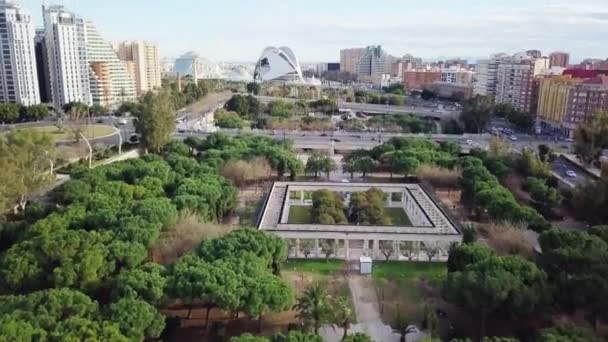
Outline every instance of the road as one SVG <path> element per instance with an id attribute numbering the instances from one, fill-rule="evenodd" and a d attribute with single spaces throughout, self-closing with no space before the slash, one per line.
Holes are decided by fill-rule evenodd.
<path id="1" fill-rule="evenodd" d="M 348 102 L 339 101 L 338 104 L 339 109 L 344 110 L 349 110 L 361 112 L 381 114 L 381 113 L 398 114 L 412 114 L 425 117 L 442 118 L 452 115 L 457 115 L 459 111 L 442 110 L 421 106 L 393 106 L 378 104 L 372 104 Z M 288 102 L 294 102 L 299 101 L 298 99 L 262 96 L 255 96 L 264 103 L 277 100 Z"/>
<path id="2" fill-rule="evenodd" d="M 584 169 L 561 156 L 551 163 L 551 170 L 557 175 L 564 179 L 568 182 L 575 186 L 581 185 L 593 179 Z M 576 173 L 576 177 L 570 177 L 565 173 L 568 171 L 573 171 Z"/>

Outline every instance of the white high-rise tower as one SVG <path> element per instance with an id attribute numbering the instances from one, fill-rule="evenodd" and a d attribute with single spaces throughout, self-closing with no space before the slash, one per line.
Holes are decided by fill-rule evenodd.
<path id="1" fill-rule="evenodd" d="M 36 65 L 34 42 L 35 32 L 31 20 L 31 15 L 20 8 L 14 0 L 0 0 L 0 47 L 1 51 L 0 66 L 0 101 L 19 103 L 25 105 L 31 105 L 40 103 Z"/>
<path id="2" fill-rule="evenodd" d="M 81 102 L 91 106 L 92 102 L 89 80 L 89 69 L 87 55 L 85 31 L 83 20 L 67 10 L 62 6 L 53 5 L 47 8 L 43 6 L 44 25 L 45 29 L 52 102 L 57 109 L 70 102 Z"/>

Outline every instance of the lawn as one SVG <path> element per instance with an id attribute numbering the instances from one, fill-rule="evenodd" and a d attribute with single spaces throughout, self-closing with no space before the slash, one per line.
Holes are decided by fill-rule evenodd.
<path id="1" fill-rule="evenodd" d="M 372 276 L 382 311 L 382 318 L 385 323 L 390 322 L 395 318 L 397 308 L 409 321 L 420 322 L 425 305 L 435 305 L 441 301 L 440 292 L 441 285 L 446 276 L 447 271 L 445 263 L 415 262 L 403 262 L 388 261 L 374 263 Z"/>
<path id="2" fill-rule="evenodd" d="M 408 217 L 403 208 L 385 208 L 385 212 L 391 219 L 393 226 L 412 226 L 412 224 Z"/>
<path id="3" fill-rule="evenodd" d="M 315 273 L 323 275 L 331 275 L 343 269 L 345 263 L 344 260 L 331 259 L 326 261 L 327 260 L 312 259 L 310 260 L 294 259 L 292 260 L 288 260 L 283 266 L 283 271 L 294 272 L 300 272 Z"/>
<path id="4" fill-rule="evenodd" d="M 312 222 L 311 212 L 312 208 L 311 206 L 290 206 L 289 209 L 288 224 L 311 224 Z"/>
<path id="5" fill-rule="evenodd" d="M 26 128 L 42 132 L 49 133 L 55 141 L 68 141 L 74 139 L 74 135 L 70 128 L 67 124 L 61 132 L 56 126 L 46 126 L 32 127 Z M 99 125 L 95 124 L 84 127 L 83 135 L 89 139 L 110 135 L 116 132 L 116 130 L 114 127 L 106 125 Z"/>
<path id="6" fill-rule="evenodd" d="M 386 261 L 379 261 L 374 263 L 372 276 L 376 279 L 388 279 L 402 281 L 410 281 L 416 279 L 425 279 L 434 282 L 439 282 L 444 279 L 447 271 L 445 263 L 427 262 L 408 262 Z"/>

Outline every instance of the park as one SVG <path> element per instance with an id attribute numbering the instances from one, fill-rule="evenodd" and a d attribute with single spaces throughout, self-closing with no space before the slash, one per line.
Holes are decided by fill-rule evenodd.
<path id="1" fill-rule="evenodd" d="M 135 108 L 136 128 L 141 134 L 142 157 L 130 160 L 75 166 L 58 170 L 70 179 L 45 193 L 44 189 L 55 181 L 48 171 L 56 141 L 47 133 L 18 130 L 7 133 L 2 158 L 6 216 L 0 234 L 0 318 L 3 327 L 19 327 L 0 331 L 10 341 L 20 336 L 71 336 L 75 339 L 198 341 L 402 341 L 470 341 L 596 341 L 603 331 L 605 316 L 605 268 L 608 245 L 602 210 L 607 181 L 602 179 L 568 193 L 558 188 L 545 171 L 550 152 L 525 150 L 520 156 L 512 154 L 499 139 L 493 140 L 488 150 L 471 149 L 465 155 L 458 144 L 421 138 L 393 137 L 370 149 L 352 150 L 340 160 L 343 181 L 329 181 L 330 175 L 339 172 L 335 159 L 315 152 L 304 164 L 289 141 L 245 134 L 233 137 L 222 134 L 174 139 L 173 94 L 163 91 L 145 97 Z M 583 231 L 560 228 L 570 223 L 554 218 L 574 199 L 587 205 L 593 227 Z M 372 262 L 370 274 L 360 274 L 362 259 Z M 536 232 L 533 245 L 527 236 Z"/>
<path id="2" fill-rule="evenodd" d="M 361 255 L 370 256 L 374 259 L 417 260 L 446 260 L 450 246 L 462 241 L 462 235 L 453 222 L 431 198 L 419 184 L 380 183 L 376 184 L 350 183 L 276 182 L 271 189 L 260 218 L 258 229 L 269 232 L 273 232 L 287 240 L 290 247 L 290 256 L 295 258 L 326 255 L 351 260 L 358 260 Z"/>

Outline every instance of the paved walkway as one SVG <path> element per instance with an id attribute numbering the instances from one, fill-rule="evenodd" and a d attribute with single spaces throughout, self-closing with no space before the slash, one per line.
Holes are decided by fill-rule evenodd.
<path id="1" fill-rule="evenodd" d="M 378 306 L 378 301 L 371 277 L 356 275 L 351 275 L 348 280 L 349 285 L 354 305 L 358 323 L 352 325 L 349 333 L 360 332 L 368 334 L 374 341 L 381 342 L 399 342 L 400 335 L 394 333 L 391 327 L 382 322 Z M 338 328 L 334 330 L 332 327 L 327 326 L 322 329 L 321 334 L 325 341 L 330 342 L 340 342 L 344 330 Z"/>

